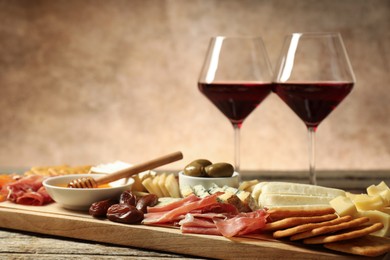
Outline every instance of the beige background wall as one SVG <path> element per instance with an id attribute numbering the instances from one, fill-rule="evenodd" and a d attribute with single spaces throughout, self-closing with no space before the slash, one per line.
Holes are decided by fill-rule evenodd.
<path id="1" fill-rule="evenodd" d="M 176 150 L 184 151 L 185 161 L 169 166 L 178 169 L 191 160 L 200 157 L 208 158 L 214 161 L 232 161 L 233 132 L 229 123 L 215 107 L 198 92 L 196 83 L 210 36 L 218 35 L 261 35 L 264 39 L 272 64 L 276 61 L 285 34 L 300 31 L 339 31 L 343 36 L 358 82 L 350 96 L 318 127 L 317 164 L 320 169 L 390 169 L 390 75 L 390 0 L 340 0 L 321 1 L 311 0 L 276 0 L 272 1 L 206 0 L 185 1 L 175 0 L 104 1 L 8 1 L 0 0 L 0 167 L 13 167 L 38 165 L 99 163 L 120 160 L 136 162 Z M 305 126 L 293 112 L 273 94 L 272 95 L 245 120 L 242 130 L 242 168 L 249 170 L 264 170 L 307 169 L 307 139 Z"/>

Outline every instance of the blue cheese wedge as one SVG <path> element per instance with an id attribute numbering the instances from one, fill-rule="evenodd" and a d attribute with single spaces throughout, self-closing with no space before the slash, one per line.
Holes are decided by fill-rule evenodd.
<path id="1" fill-rule="evenodd" d="M 210 188 L 208 189 L 208 193 L 210 194 L 214 194 L 218 192 L 224 192 L 223 188 L 222 188 L 215 184 L 212 184 Z"/>
<path id="2" fill-rule="evenodd" d="M 195 195 L 201 198 L 203 198 L 210 195 L 210 193 L 208 193 L 207 189 L 202 185 L 196 185 L 193 187 L 193 191 Z"/>

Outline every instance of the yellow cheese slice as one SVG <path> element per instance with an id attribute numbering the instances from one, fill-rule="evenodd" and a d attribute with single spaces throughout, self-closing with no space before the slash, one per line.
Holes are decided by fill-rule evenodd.
<path id="1" fill-rule="evenodd" d="M 382 197 L 378 195 L 371 196 L 366 194 L 360 194 L 353 197 L 353 201 L 358 210 L 363 210 L 361 211 L 368 210 L 378 210 L 385 207 L 384 204 Z"/>
<path id="2" fill-rule="evenodd" d="M 371 235 L 380 236 L 384 237 L 385 236 L 390 236 L 390 215 L 380 211 L 376 210 L 369 210 L 365 211 L 360 211 L 359 210 L 358 215 L 364 217 L 368 217 L 370 220 L 370 224 L 381 222 L 384 226 L 382 229 L 374 233 L 371 233 Z"/>

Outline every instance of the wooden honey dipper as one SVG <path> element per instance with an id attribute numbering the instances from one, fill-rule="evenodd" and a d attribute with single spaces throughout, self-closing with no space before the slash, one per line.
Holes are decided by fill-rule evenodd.
<path id="1" fill-rule="evenodd" d="M 101 177 L 96 178 L 88 177 L 79 178 L 71 181 L 68 185 L 69 188 L 95 188 L 103 184 L 109 183 L 116 180 L 132 176 L 133 175 L 144 171 L 153 169 L 160 166 L 182 159 L 183 157 L 182 152 L 176 152 L 160 157 L 156 158 L 152 160 L 135 165 Z"/>

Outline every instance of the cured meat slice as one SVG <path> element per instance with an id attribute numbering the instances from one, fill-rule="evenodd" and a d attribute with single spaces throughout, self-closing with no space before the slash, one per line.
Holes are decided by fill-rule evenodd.
<path id="1" fill-rule="evenodd" d="M 190 226 L 185 226 L 181 228 L 182 233 L 190 233 L 197 234 L 214 235 L 219 235 L 220 237 L 221 233 L 220 232 L 215 226 L 211 228 L 198 227 Z"/>
<path id="2" fill-rule="evenodd" d="M 186 214 L 185 218 L 181 220 L 178 224 L 182 227 L 199 227 L 210 228 L 214 228 L 216 227 L 214 222 L 212 219 L 208 218 L 194 217 L 191 213 L 187 213 L 189 214 Z"/>
<path id="3" fill-rule="evenodd" d="M 40 193 L 36 192 L 27 192 L 17 198 L 15 202 L 18 204 L 40 206 L 44 204 L 44 198 Z"/>
<path id="4" fill-rule="evenodd" d="M 144 224 L 156 224 L 167 223 L 175 221 L 179 216 L 184 215 L 191 211 L 203 208 L 211 205 L 217 203 L 217 198 L 218 194 L 214 194 L 206 197 L 200 200 L 194 201 L 183 205 L 173 209 L 169 211 L 163 212 L 149 213 L 145 214 L 145 217 L 143 221 Z"/>
<path id="5" fill-rule="evenodd" d="M 202 200 L 200 198 L 193 194 L 191 194 L 191 195 L 178 201 L 173 202 L 168 204 L 164 206 L 158 207 L 148 207 L 147 210 L 148 213 L 160 212 L 164 212 L 169 211 L 194 201 Z"/>
<path id="6" fill-rule="evenodd" d="M 223 236 L 228 237 L 238 236 L 250 233 L 259 230 L 265 226 L 266 222 L 267 213 L 263 210 L 257 210 L 257 211 L 246 213 L 241 213 L 234 217 L 226 220 L 216 220 L 215 223 L 217 228 Z"/>
<path id="7" fill-rule="evenodd" d="M 19 180 L 6 184 L 2 188 L 2 194 L 6 194 L 8 200 L 20 204 L 29 205 L 33 205 L 37 206 L 42 205 L 49 203 L 53 201 L 42 185 L 42 181 L 43 181 L 45 177 L 36 175 L 32 175 L 20 178 Z"/>
<path id="8" fill-rule="evenodd" d="M 215 203 L 200 209 L 191 211 L 191 213 L 223 213 L 229 215 L 237 215 L 239 212 L 237 208 L 233 205 L 228 203 Z"/>

